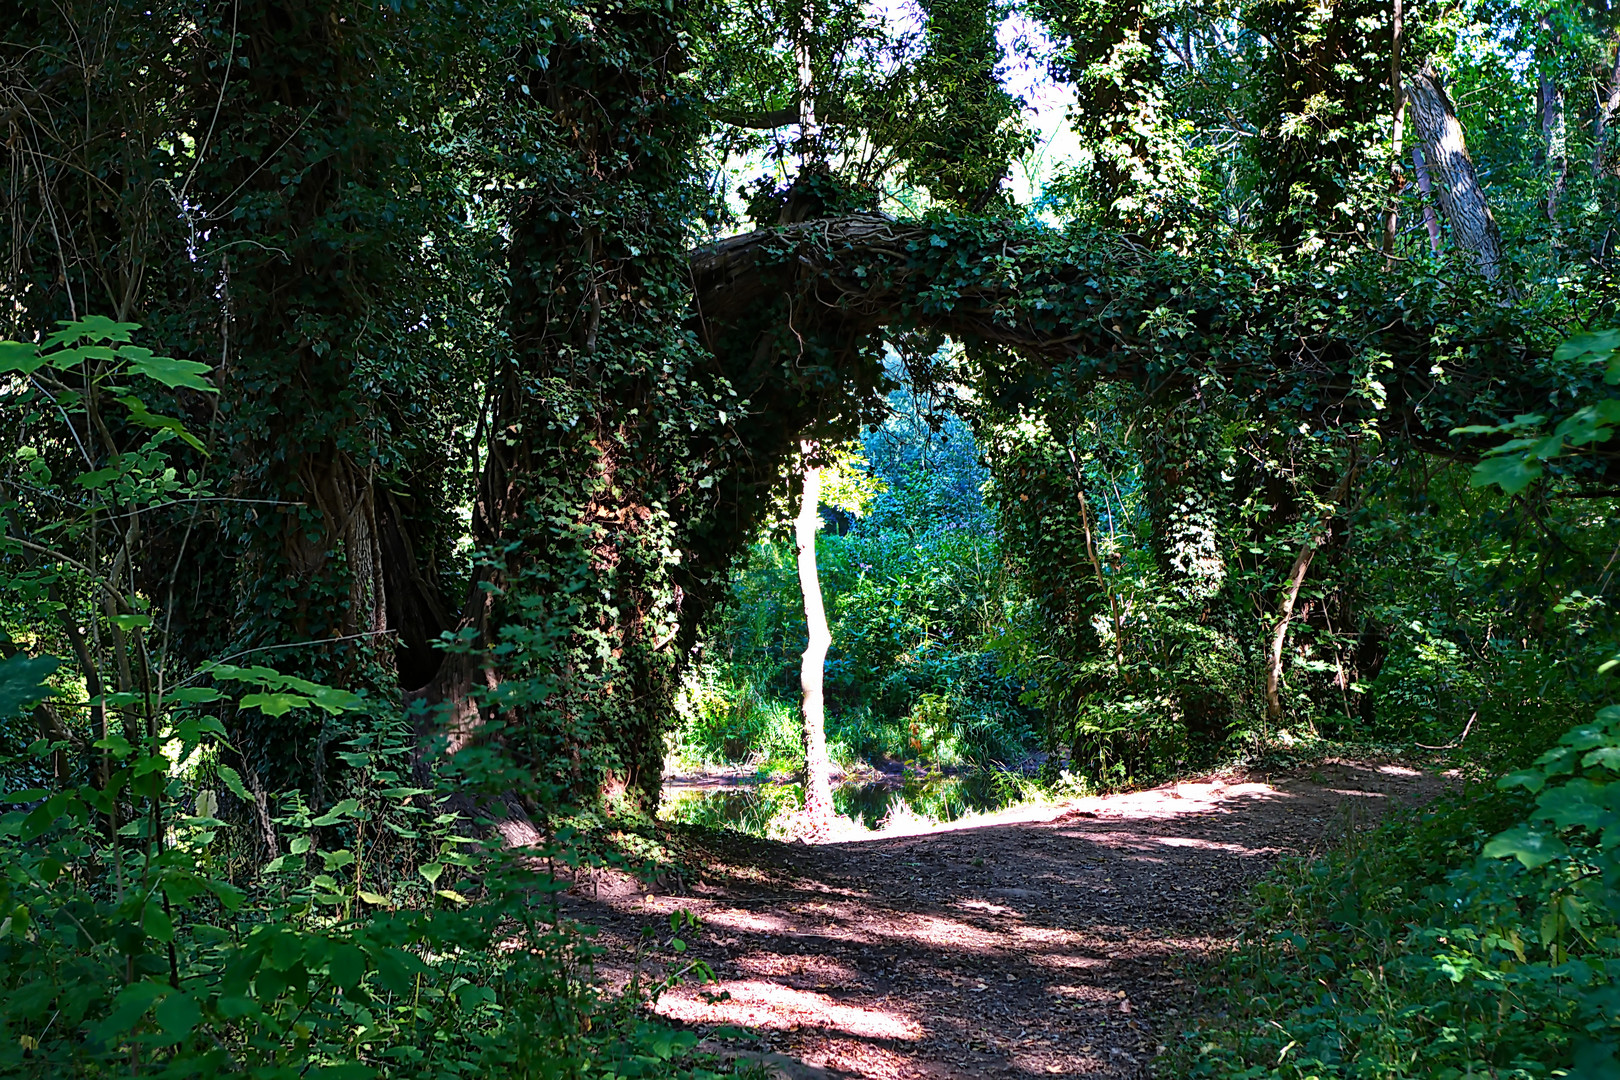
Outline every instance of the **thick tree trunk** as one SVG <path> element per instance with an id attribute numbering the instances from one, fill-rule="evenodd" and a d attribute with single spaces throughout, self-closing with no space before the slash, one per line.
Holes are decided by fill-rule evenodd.
<path id="1" fill-rule="evenodd" d="M 805 760 L 805 815 L 812 834 L 823 835 L 830 829 L 834 812 L 830 781 L 830 766 L 826 745 L 824 706 L 824 666 L 831 641 L 819 580 L 815 541 L 820 524 L 819 510 L 822 469 L 808 463 L 817 449 L 813 443 L 805 442 L 800 447 L 806 463 L 803 469 L 801 503 L 795 522 L 798 573 L 808 632 L 806 648 L 801 659 L 802 731 Z"/>
<path id="2" fill-rule="evenodd" d="M 1463 130 L 1437 71 L 1431 63 L 1412 75 L 1405 86 L 1417 135 L 1423 146 L 1424 158 L 1436 184 L 1435 193 L 1459 247 L 1471 253 L 1485 277 L 1493 281 L 1498 278 L 1503 257 L 1499 232 L 1467 149 Z"/>

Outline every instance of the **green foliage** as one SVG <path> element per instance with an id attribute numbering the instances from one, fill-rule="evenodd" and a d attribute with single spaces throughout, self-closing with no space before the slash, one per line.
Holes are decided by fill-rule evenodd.
<path id="1" fill-rule="evenodd" d="M 899 415 L 865 439 L 872 472 L 846 450 L 825 500 L 824 514 L 839 531 L 818 540 L 818 563 L 833 641 L 825 673 L 830 753 L 847 768 L 862 762 L 921 760 L 948 766 L 1021 761 L 1033 747 L 1033 733 L 1018 677 L 1002 671 L 996 641 L 1006 613 L 1006 578 L 995 538 L 986 534 L 972 434 L 957 420 L 948 441 L 922 423 L 905 391 L 893 392 Z M 790 771 L 802 760 L 798 731 L 798 667 L 806 636 L 793 547 L 767 533 L 733 577 L 729 601 L 705 644 L 706 665 L 688 682 L 678 751 L 692 762 L 751 761 L 770 771 Z"/>
<path id="2" fill-rule="evenodd" d="M 9 644 L 0 668 L 0 722 L 9 741 L 0 848 L 0 1071 L 9 1076 L 217 1075 L 352 1078 L 439 1075 L 602 1076 L 684 1075 L 695 1038 L 642 1022 L 639 1009 L 668 984 L 633 984 L 622 997 L 601 997 L 589 976 L 594 951 L 579 929 L 558 916 L 554 895 L 567 883 L 534 867 L 591 858 L 568 832 L 555 832 L 533 850 L 514 849 L 466 807 L 520 790 L 500 759 L 470 752 L 425 787 L 416 780 L 423 750 L 414 729 L 363 695 L 259 664 L 206 660 L 184 672 L 151 600 L 125 576 L 142 555 L 136 527 L 107 528 L 166 507 L 213 498 L 194 472 L 181 474 L 170 454 L 195 443 L 176 425 L 146 423 L 139 379 L 212 393 L 205 364 L 189 367 L 128 343 L 136 326 L 91 318 L 68 324 L 38 347 L 8 343 L 5 362 L 30 381 L 10 396 L 32 415 L 35 442 L 13 457 L 0 540 L 7 631 L 31 644 L 66 643 L 75 666 Z M 279 717 L 301 710 L 358 723 L 361 732 L 334 747 L 349 780 L 319 803 L 251 789 L 235 766 L 224 717 Z M 274 858 L 252 859 L 247 824 L 259 824 Z M 128 429 L 97 412 L 110 399 L 128 408 Z M 548 795 L 531 782 L 523 792 L 537 803 Z M 689 963 L 674 972 L 707 975 Z"/>
<path id="3" fill-rule="evenodd" d="M 1191 1077 L 1458 1077 L 1466 1075 L 1603 1077 L 1612 1073 L 1620 1037 L 1616 996 L 1620 978 L 1620 903 L 1611 826 L 1620 821 L 1612 804 L 1620 747 L 1620 711 L 1611 707 L 1569 733 L 1533 767 L 1504 777 L 1500 787 L 1540 793 L 1527 819 L 1490 836 L 1525 812 L 1525 802 L 1471 788 L 1418 817 L 1348 836 L 1327 858 L 1283 866 L 1258 888 L 1244 923 L 1245 940 L 1224 966 L 1226 1020 L 1189 1032 L 1177 1054 Z"/>

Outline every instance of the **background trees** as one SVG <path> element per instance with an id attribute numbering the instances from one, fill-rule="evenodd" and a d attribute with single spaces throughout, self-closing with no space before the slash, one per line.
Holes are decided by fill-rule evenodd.
<path id="1" fill-rule="evenodd" d="M 714 705 L 687 729 L 779 702 L 780 653 L 797 645 L 769 523 L 802 442 L 861 446 L 887 490 L 862 520 L 828 514 L 834 749 L 847 758 L 1009 763 L 1033 753 L 1089 782 L 1136 782 L 1314 734 L 1440 745 L 1467 729 L 1488 762 L 1530 757 L 1597 696 L 1615 539 L 1607 350 L 1559 343 L 1614 322 L 1616 26 L 1602 5 L 1197 5 L 933 0 L 910 9 L 850 3 L 113 3 L 21 5 L 3 17 L 4 373 L 7 661 L 70 656 L 6 706 L 17 781 L 88 785 L 111 863 L 121 866 L 132 821 L 161 850 L 164 815 L 206 782 L 244 834 L 243 867 L 290 855 L 291 835 L 375 787 L 380 729 L 409 761 L 385 769 L 532 840 L 580 808 L 655 806 L 676 698 L 701 646 Z M 1065 121 L 1079 148 L 1022 204 L 1008 179 L 1033 146 L 1033 121 L 1013 89 L 1020 64 L 1074 90 Z M 181 716 L 208 717 L 217 757 L 161 791 L 112 789 L 112 722 L 155 763 Z M 182 365 L 133 396 L 127 346 Z M 213 661 L 265 666 L 248 705 Z M 166 478 L 172 498 L 118 487 L 136 473 Z M 490 765 L 483 786 L 461 779 L 469 758 Z M 23 754 L 45 730 L 48 767 Z"/>

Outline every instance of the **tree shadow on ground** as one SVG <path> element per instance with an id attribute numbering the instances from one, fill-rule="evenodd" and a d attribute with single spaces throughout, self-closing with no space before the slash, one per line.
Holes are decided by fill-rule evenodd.
<path id="1" fill-rule="evenodd" d="M 706 1036 L 719 1024 L 746 1028 L 752 1036 L 735 1045 L 770 1055 L 783 1075 L 871 1078 L 1023 1076 L 1138 1077 L 1162 1044 L 1175 1036 L 1197 990 L 1185 977 L 1186 963 L 1228 941 L 1231 915 L 1249 883 L 1282 855 L 1308 853 L 1344 829 L 1375 822 L 1391 804 L 1430 799 L 1447 780 L 1400 766 L 1337 762 L 1260 781 L 1219 778 L 1035 809 L 1026 807 L 904 835 L 883 834 L 819 846 L 774 843 L 730 834 L 684 833 L 700 875 L 678 895 L 578 884 L 565 899 L 567 914 L 601 927 L 602 971 L 613 981 L 629 977 L 628 957 L 644 925 L 668 930 L 670 913 L 685 907 L 704 921 L 691 953 L 714 966 L 716 985 L 684 985 L 660 999 L 657 1012 Z"/>

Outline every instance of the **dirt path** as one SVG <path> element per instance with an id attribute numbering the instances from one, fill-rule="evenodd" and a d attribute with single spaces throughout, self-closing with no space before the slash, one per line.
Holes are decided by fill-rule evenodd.
<path id="1" fill-rule="evenodd" d="M 1213 780 L 1039 808 L 1021 808 L 948 826 L 807 847 L 708 834 L 702 878 L 671 896 L 576 886 L 571 913 L 604 929 L 611 959 L 648 924 L 668 929 L 668 914 L 682 907 L 700 916 L 707 930 L 691 946 L 718 974 L 719 986 L 685 986 L 661 998 L 657 1012 L 704 1035 L 717 1024 L 733 1024 L 758 1033 L 756 1042 L 737 1044 L 768 1055 L 790 1077 L 928 1078 L 1005 1076 L 1142 1077 L 1159 1044 L 1175 1034 L 1195 989 L 1177 977 L 1182 958 L 1220 944 L 1227 932 L 1226 915 L 1249 881 L 1283 854 L 1309 851 L 1348 822 L 1373 820 L 1395 801 L 1422 801 L 1440 789 L 1443 779 L 1397 766 L 1336 763 L 1259 781 Z"/>

